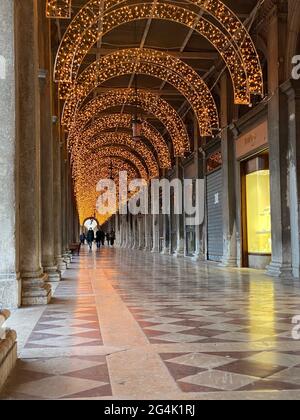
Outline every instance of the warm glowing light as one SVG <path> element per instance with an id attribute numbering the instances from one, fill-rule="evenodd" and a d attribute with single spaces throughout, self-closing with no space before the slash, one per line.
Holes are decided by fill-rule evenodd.
<path id="1" fill-rule="evenodd" d="M 72 142 L 70 145 L 70 151 L 74 154 L 80 154 L 82 149 L 83 149 L 97 136 L 101 135 L 102 132 L 114 129 L 131 129 L 132 116 L 129 114 L 112 114 L 108 115 L 104 115 L 93 121 L 91 125 L 86 129 L 80 132 L 78 136 L 74 137 Z M 157 129 L 144 120 L 141 125 L 141 135 L 145 140 L 149 141 L 158 156 L 159 164 L 162 169 L 171 169 L 171 155 L 167 143 Z"/>
<path id="2" fill-rule="evenodd" d="M 219 122 L 217 108 L 210 90 L 198 74 L 190 67 L 177 58 L 166 53 L 157 51 L 150 49 L 141 49 L 135 48 L 118 51 L 101 58 L 86 68 L 76 81 L 74 87 L 69 94 L 64 108 L 63 119 L 64 124 L 69 123 L 72 118 L 76 119 L 76 110 L 93 89 L 111 79 L 125 74 L 140 73 L 159 78 L 173 85 L 188 101 L 191 105 L 198 119 L 201 135 L 206 136 L 211 136 L 214 129 L 219 130 Z"/>
<path id="3" fill-rule="evenodd" d="M 71 18 L 71 6 L 72 0 L 46 0 L 46 16 L 49 18 L 63 19 L 67 19 Z"/>
<path id="4" fill-rule="evenodd" d="M 108 146 L 112 146 L 116 148 L 118 145 L 122 149 L 128 149 L 139 156 L 140 160 L 145 162 L 150 178 L 154 178 L 159 176 L 159 168 L 158 163 L 155 157 L 153 152 L 141 141 L 134 141 L 131 136 L 127 133 L 100 133 L 98 137 L 92 141 L 88 140 L 89 141 L 83 141 L 81 149 L 81 153 L 77 155 L 78 160 L 85 162 L 92 159 L 96 156 L 99 151 Z M 74 167 L 77 171 L 77 160 L 74 160 Z M 79 169 L 79 174 L 81 171 L 81 166 Z"/>
<path id="5" fill-rule="evenodd" d="M 93 99 L 80 110 L 77 114 L 76 119 L 70 127 L 70 132 L 69 141 L 72 142 L 72 136 L 81 135 L 81 131 L 85 128 L 90 121 L 102 112 L 114 107 L 126 105 L 137 105 L 148 113 L 153 114 L 166 128 L 171 138 L 174 150 L 174 155 L 179 157 L 185 155 L 190 149 L 190 140 L 184 123 L 173 107 L 169 105 L 166 101 L 155 94 L 146 90 L 138 90 L 137 95 L 134 89 L 117 89 L 119 90 L 110 91 Z"/>
<path id="6" fill-rule="evenodd" d="M 55 79 L 61 82 L 71 82 L 75 80 L 85 55 L 100 38 L 113 29 L 125 23 L 140 19 L 157 19 L 168 20 L 180 23 L 193 29 L 209 40 L 220 53 L 227 66 L 232 78 L 235 94 L 235 102 L 239 104 L 250 104 L 250 93 L 263 94 L 263 80 L 261 67 L 257 52 L 249 34 L 244 26 L 234 13 L 219 0 L 191 0 L 191 2 L 207 12 L 217 20 L 217 25 L 186 8 L 162 2 L 155 5 L 148 3 L 141 3 L 117 8 L 125 2 L 116 0 L 113 5 L 109 5 L 105 10 L 99 8 L 99 2 L 92 1 L 88 3 L 70 25 L 61 44 L 56 60 Z M 222 29 L 218 28 L 221 24 Z"/>
<path id="7" fill-rule="evenodd" d="M 96 214 L 100 224 L 105 222 L 109 216 L 99 215 L 96 210 L 96 203 L 98 196 L 96 189 L 97 182 L 102 179 L 110 179 L 111 174 L 110 171 L 111 164 L 113 168 L 113 176 L 118 186 L 119 180 L 119 171 L 126 171 L 128 176 L 128 182 L 136 178 L 142 177 L 138 170 L 131 161 L 124 160 L 123 158 L 102 158 L 100 162 L 97 161 L 92 164 L 87 165 L 84 179 L 82 178 L 80 183 L 75 183 L 75 191 L 79 214 L 80 220 L 82 221 L 90 217 L 91 214 Z"/>

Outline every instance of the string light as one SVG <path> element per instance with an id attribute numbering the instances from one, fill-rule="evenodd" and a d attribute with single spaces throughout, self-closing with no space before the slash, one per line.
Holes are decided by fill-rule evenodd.
<path id="1" fill-rule="evenodd" d="M 81 183 L 77 182 L 75 184 L 75 194 L 80 218 L 82 225 L 84 220 L 90 217 L 93 213 L 98 196 L 96 189 L 97 182 L 102 179 L 110 179 L 110 166 L 112 163 L 114 176 L 117 187 L 119 182 L 119 172 L 126 171 L 128 178 L 128 182 L 141 176 L 138 170 L 131 162 L 118 158 L 104 158 L 99 162 L 95 162 L 91 165 L 87 165 L 85 174 L 86 174 L 85 178 L 81 180 Z M 109 218 L 109 215 L 106 216 L 97 214 L 97 219 L 103 223 Z M 118 195 L 118 189 L 117 191 L 117 197 Z"/>
<path id="2" fill-rule="evenodd" d="M 92 125 L 79 133 L 81 134 L 73 138 L 72 145 L 69 144 L 72 155 L 81 153 L 81 150 L 85 148 L 86 143 L 88 143 L 101 133 L 105 131 L 118 128 L 118 129 L 122 128 L 130 130 L 131 128 L 132 116 L 129 114 L 112 114 L 108 115 L 104 115 L 93 121 Z M 143 121 L 141 128 L 141 135 L 148 140 L 158 156 L 159 164 L 162 169 L 171 169 L 171 155 L 167 144 L 162 136 L 157 129 L 146 121 Z"/>
<path id="3" fill-rule="evenodd" d="M 190 1 L 205 10 L 218 21 L 218 26 L 188 9 L 164 2 L 154 5 L 147 3 L 143 3 L 116 8 L 105 12 L 91 14 L 83 27 L 79 22 L 80 18 L 71 24 L 62 42 L 57 55 L 55 74 L 56 81 L 65 82 L 71 82 L 75 80 L 84 57 L 101 36 L 120 25 L 134 20 L 150 18 L 168 20 L 180 23 L 193 29 L 208 39 L 220 53 L 226 63 L 232 78 L 235 95 L 235 103 L 240 104 L 250 104 L 250 93 L 263 94 L 263 81 L 261 67 L 258 56 L 250 36 L 244 26 L 233 12 L 220 1 L 194 0 Z M 99 20 L 101 20 L 101 28 L 99 32 Z M 218 28 L 222 25 L 225 31 Z M 119 4 L 123 2 L 115 1 Z"/>
<path id="4" fill-rule="evenodd" d="M 119 145 L 117 146 L 112 145 L 108 146 L 103 146 L 101 149 L 83 156 L 73 163 L 72 167 L 74 183 L 74 188 L 81 221 L 93 214 L 99 194 L 95 188 L 100 180 L 105 178 L 109 179 L 110 177 L 108 173 L 102 170 L 102 165 L 106 163 L 106 171 L 109 170 L 109 162 L 113 162 L 114 167 L 120 171 L 127 170 L 130 166 L 129 175 L 129 182 L 131 174 L 133 176 L 132 168 L 134 168 L 134 175 L 139 174 L 138 178 L 141 178 L 149 182 L 149 173 L 151 170 L 147 168 L 145 161 L 133 151 Z M 118 181 L 118 174 L 115 180 Z M 115 165 L 116 160 L 119 164 Z"/>
<path id="5" fill-rule="evenodd" d="M 48 18 L 65 19 L 70 19 L 71 17 L 71 4 L 72 0 L 47 0 L 46 3 L 46 15 Z"/>
<path id="6" fill-rule="evenodd" d="M 63 117 L 63 123 L 68 124 L 71 118 L 76 119 L 76 110 L 93 89 L 111 79 L 126 74 L 136 73 L 146 74 L 163 80 L 173 85 L 188 101 L 191 105 L 198 119 L 201 136 L 211 136 L 214 130 L 219 130 L 219 121 L 217 108 L 210 90 L 198 74 L 189 66 L 177 58 L 166 53 L 157 51 L 150 49 L 142 49 L 134 48 L 114 52 L 101 58 L 87 67 L 77 80 L 72 90 L 69 95 L 64 108 Z"/>
<path id="7" fill-rule="evenodd" d="M 150 178 L 154 178 L 159 176 L 159 168 L 158 163 L 152 151 L 141 141 L 134 141 L 131 136 L 127 133 L 100 133 L 98 138 L 94 139 L 93 141 L 87 140 L 88 141 L 83 140 L 81 150 L 79 155 L 75 155 L 79 158 L 81 162 L 82 158 L 84 161 L 88 160 L 90 156 L 92 156 L 104 147 L 112 145 L 113 146 L 119 146 L 123 149 L 130 149 L 139 156 L 141 160 L 145 162 Z M 74 159 L 74 166 L 75 170 L 77 169 L 77 165 L 76 165 L 78 161 Z"/>
<path id="8" fill-rule="evenodd" d="M 101 117 L 101 112 L 117 106 L 134 105 L 146 110 L 162 122 L 171 137 L 175 156 L 184 156 L 190 149 L 189 138 L 184 123 L 175 110 L 168 103 L 158 96 L 146 91 L 138 91 L 138 102 L 133 89 L 121 89 L 95 98 L 83 106 L 90 93 L 98 86 L 110 79 L 127 74 L 144 74 L 158 78 L 171 84 L 186 98 L 192 107 L 198 120 L 201 136 L 211 136 L 215 130 L 219 130 L 219 119 L 216 105 L 210 91 L 204 82 L 192 68 L 179 59 L 165 53 L 147 49 L 134 49 L 119 51 L 101 58 L 87 68 L 78 76 L 79 71 L 86 55 L 102 36 L 123 24 L 148 18 L 176 22 L 192 29 L 207 39 L 221 55 L 231 76 L 233 84 L 235 103 L 251 105 L 251 94 L 263 94 L 263 79 L 261 66 L 255 46 L 246 28 L 234 13 L 220 0 L 185 0 L 189 3 L 206 12 L 206 16 L 194 12 L 186 5 L 178 6 L 163 0 L 158 3 L 147 3 L 137 0 L 133 0 L 126 6 L 127 0 L 90 0 L 81 9 L 69 26 L 64 36 L 57 55 L 54 76 L 59 85 L 60 98 L 67 100 L 65 104 L 62 121 L 69 129 L 68 145 L 70 150 L 76 197 L 81 220 L 85 219 L 95 212 L 95 203 L 97 199 L 96 186 L 100 178 L 109 178 L 116 171 L 113 177 L 117 181 L 119 170 L 127 170 L 130 180 L 138 175 L 148 181 L 152 178 L 159 176 L 159 169 L 171 167 L 171 157 L 166 143 L 158 131 L 148 123 L 143 122 L 143 135 L 147 141 L 134 141 L 128 133 L 108 133 L 104 131 L 119 127 L 126 129 L 130 128 L 131 116 L 118 114 Z M 71 0 L 46 0 L 46 13 L 48 18 L 71 18 Z"/>
<path id="9" fill-rule="evenodd" d="M 70 127 L 69 142 L 72 143 L 73 139 L 76 135 L 81 136 L 81 131 L 87 126 L 90 121 L 102 112 L 114 107 L 126 105 L 135 105 L 138 100 L 138 106 L 145 110 L 149 113 L 154 115 L 165 127 L 170 135 L 174 151 L 175 157 L 181 157 L 190 151 L 190 141 L 187 133 L 185 124 L 173 107 L 169 105 L 166 101 L 155 94 L 146 90 L 138 90 L 137 97 L 134 89 L 119 89 L 105 93 L 95 98 L 85 105 L 77 114 L 76 118 Z"/>

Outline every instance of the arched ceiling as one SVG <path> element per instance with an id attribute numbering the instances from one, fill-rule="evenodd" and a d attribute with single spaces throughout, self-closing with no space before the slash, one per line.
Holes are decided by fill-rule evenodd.
<path id="1" fill-rule="evenodd" d="M 82 218 L 91 216 L 97 198 L 96 185 L 100 177 L 111 176 L 111 164 L 116 174 L 113 178 L 118 179 L 117 172 L 122 169 L 128 170 L 129 177 L 140 176 L 148 180 L 161 174 L 162 169 L 170 168 L 175 157 L 182 157 L 190 153 L 193 136 L 186 126 L 186 117 L 197 116 L 200 135 L 209 137 L 219 134 L 219 111 L 218 82 L 220 75 L 227 71 L 232 81 L 234 104 L 249 105 L 256 95 L 263 95 L 262 69 L 255 46 L 247 29 L 259 0 L 222 0 L 183 0 L 179 1 L 158 0 L 46 0 L 48 17 L 52 19 L 52 39 L 57 51 L 54 75 L 61 100 L 60 109 L 64 105 L 62 120 L 68 131 L 68 142 L 78 207 Z M 130 134 L 132 118 L 137 112 L 142 116 L 142 139 L 135 142 Z"/>

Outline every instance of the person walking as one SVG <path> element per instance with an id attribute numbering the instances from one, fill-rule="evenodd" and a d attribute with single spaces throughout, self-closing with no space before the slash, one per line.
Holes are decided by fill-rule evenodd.
<path id="1" fill-rule="evenodd" d="M 94 232 L 92 228 L 90 228 L 90 230 L 88 232 L 87 237 L 87 241 L 91 252 L 92 249 L 92 246 L 95 239 L 95 237 Z"/>
<path id="2" fill-rule="evenodd" d="M 110 234 L 108 233 L 107 232 L 105 236 L 106 236 L 107 245 L 110 246 Z"/>
<path id="3" fill-rule="evenodd" d="M 110 235 L 110 244 L 113 248 L 116 239 L 116 235 L 114 230 L 112 228 Z"/>
<path id="4" fill-rule="evenodd" d="M 101 231 L 98 229 L 96 233 L 96 240 L 97 248 L 100 249 L 101 247 Z"/>
<path id="5" fill-rule="evenodd" d="M 86 238 L 84 233 L 83 232 L 80 236 L 80 241 L 83 246 L 85 243 Z"/>
<path id="6" fill-rule="evenodd" d="M 105 234 L 103 230 L 101 228 L 100 230 L 100 238 L 102 246 L 106 245 L 105 244 Z"/>

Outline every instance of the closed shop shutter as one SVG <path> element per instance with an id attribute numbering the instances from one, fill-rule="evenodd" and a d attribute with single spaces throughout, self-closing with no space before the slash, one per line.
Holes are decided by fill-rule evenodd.
<path id="1" fill-rule="evenodd" d="M 223 255 L 223 230 L 222 207 L 222 171 L 221 169 L 212 173 L 207 176 L 207 197 L 208 227 L 207 231 L 208 237 L 208 260 L 214 261 L 221 262 Z"/>

